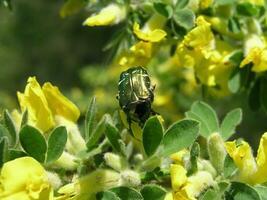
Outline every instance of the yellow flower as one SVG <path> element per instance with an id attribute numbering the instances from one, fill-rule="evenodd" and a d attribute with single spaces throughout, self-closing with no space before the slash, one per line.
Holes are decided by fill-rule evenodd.
<path id="1" fill-rule="evenodd" d="M 124 7 L 121 7 L 115 4 L 111 4 L 101 10 L 98 14 L 91 16 L 84 21 L 83 25 L 92 26 L 101 26 L 118 24 L 120 22 L 125 19 L 126 15 L 126 11 Z"/>
<path id="2" fill-rule="evenodd" d="M 152 56 L 153 50 L 153 48 L 152 43 L 148 42 L 140 41 L 131 47 L 129 52 L 124 52 L 119 56 L 118 61 L 119 65 L 124 67 L 141 66 L 146 66 Z"/>
<path id="3" fill-rule="evenodd" d="M 239 173 L 237 177 L 240 181 L 243 181 L 252 184 L 259 184 L 263 183 L 267 181 L 267 174 L 266 170 L 267 164 L 267 133 L 264 133 L 260 141 L 260 144 L 257 153 L 256 162 L 253 156 L 251 148 L 248 143 L 247 143 L 243 141 L 239 144 L 236 144 L 236 141 L 230 142 L 226 142 L 225 146 L 228 153 L 233 159 L 235 163 L 239 170 Z"/>
<path id="4" fill-rule="evenodd" d="M 211 6 L 212 6 L 213 2 L 213 0 L 202 0 L 198 3 L 200 4 L 200 8 L 202 9 L 206 9 Z"/>
<path id="5" fill-rule="evenodd" d="M 258 150 L 257 152 L 257 156 L 256 160 L 258 168 L 258 169 L 255 175 L 254 180 L 255 178 L 254 183 L 263 183 L 267 181 L 267 173 L 266 169 L 267 165 L 267 133 L 264 133 L 262 137 L 261 138 Z"/>
<path id="6" fill-rule="evenodd" d="M 205 20 L 203 16 L 199 16 L 196 20 L 196 24 L 197 26 L 188 33 L 187 34 L 181 44 L 182 44 L 182 47 L 197 50 L 201 50 L 205 49 L 205 50 L 209 49 L 214 48 L 214 42 L 215 42 L 213 33 L 212 32 L 210 27 L 210 23 L 209 23 Z"/>
<path id="7" fill-rule="evenodd" d="M 226 142 L 225 146 L 228 153 L 233 159 L 236 165 L 239 169 L 240 170 L 239 172 L 238 179 L 242 181 L 251 183 L 251 179 L 254 173 L 256 172 L 257 168 L 256 163 L 253 156 L 252 151 L 248 143 L 243 141 L 239 144 L 237 146 L 236 141 L 232 141 L 234 142 Z"/>
<path id="8" fill-rule="evenodd" d="M 176 55 L 180 65 L 187 67 L 194 67 L 194 73 L 198 80 L 203 84 L 209 86 L 209 90 L 213 95 L 218 96 L 224 96 L 229 94 L 228 83 L 228 78 L 232 70 L 233 66 L 229 60 L 230 55 L 234 50 L 231 46 L 224 41 L 218 40 L 220 39 L 215 40 L 214 36 L 211 30 L 210 25 L 204 18 L 203 16 L 199 16 L 196 21 L 197 26 L 186 35 L 183 41 L 179 44 L 177 48 Z"/>
<path id="9" fill-rule="evenodd" d="M 267 70 L 267 48 L 261 48 L 255 47 L 250 50 L 248 54 L 241 63 L 240 66 L 241 67 L 243 67 L 248 64 L 251 63 L 253 64 L 252 71 L 257 72 L 262 72 Z"/>
<path id="10" fill-rule="evenodd" d="M 48 178 L 44 169 L 37 161 L 30 157 L 23 157 L 5 163 L 1 170 L 0 179 L 0 199 L 3 200 L 53 200 L 53 190 L 48 181 Z"/>
<path id="11" fill-rule="evenodd" d="M 74 104 L 68 99 L 59 91 L 58 87 L 52 85 L 52 84 L 48 82 L 43 85 L 42 89 L 48 103 L 49 107 L 54 115 L 59 115 L 71 121 L 76 122 L 78 119 L 80 115 L 80 112 L 76 105 Z"/>
<path id="12" fill-rule="evenodd" d="M 72 122 L 76 122 L 79 117 L 80 113 L 79 109 L 60 92 L 59 89 L 48 82 L 44 84 L 42 88 L 37 81 L 35 77 L 30 77 L 26 86 L 24 93 L 17 92 L 19 103 L 23 113 L 27 109 L 29 116 L 29 124 L 35 127 L 40 129 L 41 131 L 45 132 L 54 127 L 56 123 L 55 120 L 55 116 L 60 116 Z M 15 115 L 16 118 L 19 119 L 18 116 Z"/>
<path id="13" fill-rule="evenodd" d="M 48 105 L 48 103 L 44 94 L 40 86 L 35 77 L 31 77 L 28 79 L 28 83 L 25 89 L 24 93 L 17 92 L 18 99 L 21 107 L 22 111 L 28 110 L 29 118 L 29 123 L 45 132 L 46 131 L 54 127 L 55 124 L 52 113 Z"/>
<path id="14" fill-rule="evenodd" d="M 160 29 L 149 30 L 145 31 L 140 30 L 140 26 L 139 24 L 135 22 L 133 26 L 133 31 L 138 38 L 144 41 L 151 42 L 159 42 L 164 39 L 167 34 L 164 30 Z"/>
<path id="15" fill-rule="evenodd" d="M 262 72 L 267 70 L 267 47 L 266 42 L 264 38 L 256 34 L 252 34 L 248 36 L 247 35 L 245 42 L 244 49 L 245 57 L 241 63 L 240 66 L 241 68 L 250 63 L 252 63 L 253 64 L 252 71 L 257 72 Z"/>
<path id="16" fill-rule="evenodd" d="M 184 163 L 184 159 L 187 155 L 188 158 L 189 154 L 189 151 L 186 149 L 184 149 L 180 151 L 170 155 L 170 157 L 174 162 L 176 164 L 183 165 Z"/>
<path id="17" fill-rule="evenodd" d="M 215 186 L 215 181 L 214 181 L 212 176 L 209 172 L 205 171 L 199 171 L 191 176 L 187 177 L 186 174 L 187 172 L 182 165 L 172 164 L 170 169 L 172 186 L 173 192 L 172 191 L 173 199 L 176 200 L 196 200 L 199 195 L 206 189 L 211 186 Z"/>

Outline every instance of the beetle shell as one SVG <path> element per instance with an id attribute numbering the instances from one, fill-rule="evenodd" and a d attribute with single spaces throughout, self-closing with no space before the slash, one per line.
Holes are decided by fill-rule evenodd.
<path id="1" fill-rule="evenodd" d="M 151 82 L 147 72 L 144 68 L 140 67 L 129 68 L 128 70 L 121 73 L 120 80 L 118 86 L 119 92 L 118 97 L 119 103 L 122 109 L 126 112 L 128 112 L 135 109 L 138 104 L 149 103 L 150 105 L 153 101 L 154 97 L 153 90 L 153 86 L 151 86 Z"/>

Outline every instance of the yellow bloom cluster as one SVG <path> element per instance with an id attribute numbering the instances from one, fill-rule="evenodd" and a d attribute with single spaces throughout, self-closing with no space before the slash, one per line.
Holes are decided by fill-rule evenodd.
<path id="1" fill-rule="evenodd" d="M 242 140 L 239 144 L 237 141 L 230 142 L 226 142 L 225 146 L 229 154 L 233 159 L 235 163 L 239 170 L 239 171 L 236 178 L 240 181 L 241 181 L 252 184 L 259 184 L 263 183 L 267 181 L 267 173 L 266 169 L 267 165 L 267 133 L 264 133 L 260 141 L 259 147 L 258 148 L 256 160 L 255 160 L 253 155 L 252 150 L 248 143 Z"/>
<path id="2" fill-rule="evenodd" d="M 125 19 L 126 15 L 126 9 L 123 7 L 113 3 L 104 8 L 97 14 L 91 16 L 84 21 L 83 25 L 92 26 L 100 26 L 113 25 L 118 23 Z"/>
<path id="3" fill-rule="evenodd" d="M 227 44 L 226 42 L 216 38 L 212 32 L 210 27 L 211 25 L 203 16 L 199 16 L 196 20 L 196 27 L 189 31 L 182 42 L 178 46 L 176 52 L 177 57 L 180 65 L 187 67 L 194 67 L 195 73 L 197 77 L 201 83 L 208 86 L 213 87 L 220 88 L 217 92 L 215 88 L 214 92 L 218 95 L 226 95 L 229 93 L 227 84 L 228 78 L 230 74 L 233 67 L 231 63 L 229 62 L 229 58 L 234 49 Z"/>
<path id="4" fill-rule="evenodd" d="M 61 116 L 70 121 L 76 122 L 80 115 L 79 109 L 69 100 L 61 93 L 57 87 L 48 82 L 41 87 L 37 81 L 35 77 L 31 77 L 28 79 L 28 83 L 23 94 L 19 92 L 17 94 L 19 102 L 22 112 L 27 110 L 29 114 L 29 124 L 34 126 L 45 132 L 54 127 L 55 125 L 55 116 Z"/>
<path id="5" fill-rule="evenodd" d="M 3 200 L 53 200 L 53 190 L 49 182 L 48 183 L 48 178 L 44 169 L 37 161 L 30 157 L 22 157 L 5 163 L 0 172 L 0 199 Z"/>
<path id="6" fill-rule="evenodd" d="M 247 38 L 245 42 L 245 48 L 244 50 L 246 55 L 240 65 L 241 68 L 250 63 L 252 63 L 252 71 L 257 72 L 262 72 L 267 70 L 267 47 L 266 42 L 264 38 L 259 36 L 260 35 L 253 34 L 248 37 Z"/>
<path id="7" fill-rule="evenodd" d="M 199 171 L 192 175 L 188 177 L 186 176 L 187 172 L 185 168 L 182 165 L 178 164 L 172 164 L 170 170 L 171 175 L 172 187 L 173 190 L 172 195 L 168 195 L 165 199 L 170 200 L 196 200 L 199 195 L 207 188 L 215 185 L 215 181 L 214 181 L 212 176 L 209 172 L 205 171 Z"/>

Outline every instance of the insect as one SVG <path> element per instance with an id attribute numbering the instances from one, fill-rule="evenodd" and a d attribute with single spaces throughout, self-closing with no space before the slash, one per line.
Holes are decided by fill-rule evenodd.
<path id="1" fill-rule="evenodd" d="M 149 76 L 147 72 L 144 68 L 140 67 L 133 67 L 121 73 L 120 78 L 118 85 L 118 93 L 117 97 L 120 106 L 126 115 L 129 126 L 130 131 L 132 134 L 131 125 L 132 121 L 138 122 L 141 127 L 143 126 L 145 122 L 150 116 L 155 114 L 151 107 L 152 103 L 154 99 L 154 93 L 155 86 L 151 84 Z"/>

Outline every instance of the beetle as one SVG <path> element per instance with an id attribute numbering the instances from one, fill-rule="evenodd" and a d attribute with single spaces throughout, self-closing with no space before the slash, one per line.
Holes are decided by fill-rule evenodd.
<path id="1" fill-rule="evenodd" d="M 142 67 L 138 66 L 138 67 L 129 68 L 129 69 L 121 73 L 118 85 L 118 93 L 117 97 L 120 106 L 126 115 L 129 126 L 130 131 L 132 134 L 131 125 L 132 121 L 138 122 L 141 127 L 143 126 L 145 122 L 150 116 L 155 114 L 151 107 L 154 99 L 154 93 L 155 85 L 152 85 L 150 78 L 146 70 Z"/>

